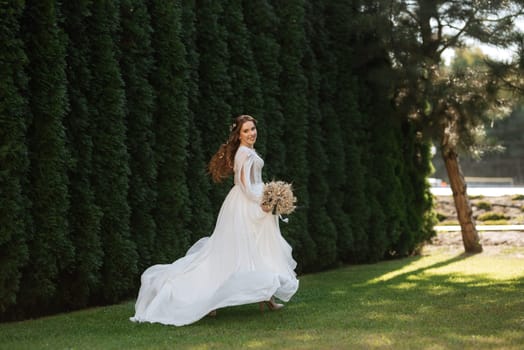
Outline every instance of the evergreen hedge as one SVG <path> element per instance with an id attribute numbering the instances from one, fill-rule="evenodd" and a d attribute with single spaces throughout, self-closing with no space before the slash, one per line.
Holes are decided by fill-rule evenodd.
<path id="1" fill-rule="evenodd" d="M 265 180 L 278 179 L 293 182 L 299 207 L 281 231 L 293 247 L 299 273 L 320 270 L 343 263 L 368 262 L 413 253 L 419 243 L 431 236 L 434 222 L 426 177 L 430 169 L 429 146 L 417 138 L 415 126 L 397 117 L 388 102 L 391 65 L 378 37 L 375 21 L 384 20 L 371 6 L 355 6 L 354 1 L 268 0 L 208 2 L 199 0 L 162 2 L 137 0 L 103 1 L 80 0 L 61 2 L 49 0 L 1 2 L 0 112 L 0 320 L 9 320 L 118 301 L 136 296 L 140 273 L 151 264 L 171 262 L 184 254 L 189 245 L 212 232 L 217 212 L 232 183 L 211 184 L 205 165 L 226 137 L 233 117 L 241 113 L 251 114 L 260 121 L 257 148 L 266 162 Z"/>
<path id="2" fill-rule="evenodd" d="M 188 248 L 190 236 L 187 225 L 189 213 L 189 196 L 186 177 L 187 165 L 187 149 L 190 139 L 187 92 L 186 91 L 187 73 L 185 57 L 186 53 L 181 34 L 181 22 L 182 8 L 178 2 L 167 2 L 149 1 L 149 9 L 153 22 L 153 32 L 152 41 L 155 63 L 151 79 L 156 98 L 153 127 L 156 136 L 155 143 L 155 159 L 158 170 L 158 174 L 156 180 L 157 204 L 154 210 L 154 216 L 157 229 L 154 245 L 155 260 L 165 263 L 171 262 L 174 256 L 179 256 Z"/>
<path id="3" fill-rule="evenodd" d="M 22 22 L 25 48 L 28 59 L 27 74 L 29 78 L 28 91 L 28 99 L 31 118 L 26 135 L 30 165 L 28 194 L 31 205 L 30 209 L 32 228 L 28 229 L 29 263 L 24 266 L 17 303 L 25 308 L 40 312 L 51 310 L 64 299 L 64 291 L 61 287 L 61 281 L 66 279 L 73 265 L 75 252 L 71 238 L 68 216 L 70 200 L 68 192 L 69 180 L 67 173 L 69 165 L 69 153 L 66 147 L 66 135 L 63 122 L 68 106 L 66 97 L 65 50 L 65 38 L 59 24 L 60 10 L 54 1 L 27 1 Z"/>
<path id="4" fill-rule="evenodd" d="M 212 232 L 215 216 L 211 204 L 209 193 L 211 187 L 209 179 L 206 175 L 206 164 L 207 160 L 203 153 L 203 142 L 201 132 L 197 127 L 196 120 L 197 116 L 195 112 L 198 110 L 199 100 L 199 56 L 196 46 L 197 35 L 196 24 L 195 1 L 183 1 L 181 22 L 183 27 L 182 36 L 183 43 L 186 49 L 186 54 L 187 72 L 185 85 L 188 98 L 188 118 L 189 122 L 188 126 L 189 140 L 187 157 L 188 165 L 186 176 L 190 198 L 189 205 L 190 212 L 187 224 L 191 235 L 191 242 L 195 242 L 202 237 L 207 236 Z"/>
<path id="5" fill-rule="evenodd" d="M 90 47 L 89 63 L 92 70 L 91 84 L 87 96 L 90 109 L 91 128 L 93 144 L 93 169 L 91 177 L 96 205 L 102 210 L 101 225 L 101 239 L 103 251 L 103 259 L 101 269 L 101 279 L 102 287 L 95 296 L 96 302 L 115 302 L 129 295 L 136 282 L 138 258 L 136 243 L 131 239 L 130 224 L 130 205 L 128 198 L 130 167 L 130 155 L 126 144 L 127 122 L 125 118 L 125 90 L 119 63 L 120 53 L 117 45 L 120 32 L 119 2 L 107 0 L 105 1 L 93 1 L 90 7 L 91 14 L 88 18 L 88 36 Z"/>
<path id="6" fill-rule="evenodd" d="M 28 250 L 27 243 L 31 226 L 31 217 L 29 213 L 30 203 L 26 192 L 28 179 L 29 162 L 27 140 L 28 112 L 27 89 L 27 75 L 26 71 L 27 59 L 21 34 L 20 20 L 24 9 L 22 1 L 0 4 L 0 8 L 5 15 L 0 16 L 0 41 L 3 47 L 0 51 L 0 199 L 0 255 L 2 259 L 0 266 L 0 313 L 4 313 L 8 307 L 16 303 L 22 276 L 22 270 L 28 260 Z"/>
<path id="7" fill-rule="evenodd" d="M 142 0 L 121 0 L 120 7 L 122 28 L 119 43 L 121 53 L 120 66 L 125 87 L 125 109 L 127 125 L 126 144 L 130 155 L 129 164 L 130 170 L 128 200 L 130 207 L 130 232 L 132 239 L 137 244 L 138 262 L 138 270 L 142 271 L 158 259 L 155 256 L 158 248 L 155 244 L 157 227 L 154 216 L 154 209 L 161 204 L 157 202 L 157 189 L 155 185 L 157 178 L 157 160 L 154 153 L 155 139 L 153 113 L 155 105 L 154 90 L 150 81 L 153 65 L 153 50 L 151 40 L 152 31 L 151 20 L 147 6 Z M 156 23 L 161 22 L 158 18 Z"/>
<path id="8" fill-rule="evenodd" d="M 92 132 L 93 120 L 91 116 L 91 105 L 88 100 L 91 88 L 92 72 L 89 64 L 90 50 L 90 43 L 88 37 L 88 30 L 89 2 L 65 2 L 62 9 L 64 20 L 64 29 L 68 39 L 66 47 L 66 70 L 69 110 L 64 120 L 68 148 L 71 159 L 71 164 L 68 175 L 69 179 L 70 208 L 68 217 L 72 234 L 71 238 L 75 249 L 74 261 L 68 277 L 64 284 L 64 290 L 68 293 L 67 303 L 68 307 L 77 308 L 89 305 L 91 299 L 101 288 L 101 278 L 100 271 L 103 260 L 103 250 L 101 234 L 101 219 L 103 213 L 100 206 L 96 204 L 92 179 L 93 169 L 93 137 Z"/>

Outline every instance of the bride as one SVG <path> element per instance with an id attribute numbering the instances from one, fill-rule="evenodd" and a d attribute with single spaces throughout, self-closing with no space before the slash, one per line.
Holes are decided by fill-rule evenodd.
<path id="1" fill-rule="evenodd" d="M 294 271 L 296 264 L 292 257 L 291 247 L 282 237 L 279 227 L 278 217 L 270 213 L 271 209 L 261 207 L 263 187 L 261 174 L 264 163 L 253 147 L 257 137 L 256 120 L 248 115 L 240 115 L 233 123 L 228 141 L 220 146 L 219 150 L 211 159 L 209 169 L 214 181 L 219 182 L 234 173 L 234 185 L 222 204 L 212 235 L 199 240 L 188 250 L 185 256 L 170 264 L 162 264 L 149 267 L 141 276 L 141 285 L 135 307 L 135 315 L 130 320 L 137 322 L 151 322 L 179 326 L 190 324 L 209 314 L 214 315 L 217 308 L 259 302 L 262 310 L 266 304 L 272 311 L 284 306 L 275 302 L 273 296 L 287 302 L 296 292 L 299 284 Z"/>

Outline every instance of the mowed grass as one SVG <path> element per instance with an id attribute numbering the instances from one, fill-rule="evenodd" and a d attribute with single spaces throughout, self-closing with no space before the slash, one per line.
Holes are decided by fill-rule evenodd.
<path id="1" fill-rule="evenodd" d="M 136 324 L 127 320 L 133 313 L 133 301 L 113 306 L 96 308 L 21 322 L 0 324 L 0 349 L 300 349 L 524 349 L 524 250 L 509 253 L 469 255 L 434 252 L 429 255 L 367 265 L 349 266 L 325 272 L 300 276 L 300 290 L 283 310 L 260 313 L 256 304 L 220 309 L 216 318 L 207 317 L 196 323 L 185 327 L 164 326 L 157 324 Z"/>

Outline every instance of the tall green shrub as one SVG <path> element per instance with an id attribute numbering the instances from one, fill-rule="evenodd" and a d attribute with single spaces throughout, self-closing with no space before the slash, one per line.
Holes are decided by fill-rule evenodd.
<path id="1" fill-rule="evenodd" d="M 135 245 L 131 239 L 129 226 L 130 212 L 128 201 L 129 154 L 126 145 L 125 103 L 124 86 L 118 64 L 117 34 L 120 29 L 118 10 L 119 3 L 114 1 L 97 1 L 92 3 L 90 10 L 92 14 L 89 18 L 88 36 L 90 44 L 90 65 L 93 75 L 88 97 L 92 124 L 91 129 L 93 141 L 93 167 L 92 180 L 96 204 L 101 208 L 103 215 L 101 222 L 101 234 L 104 254 L 101 275 L 103 289 L 100 296 L 103 301 L 115 302 L 134 290 L 138 258 Z"/>
<path id="2" fill-rule="evenodd" d="M 329 188 L 327 180 L 328 158 L 324 148 L 325 142 L 322 133 L 322 121 L 323 117 L 320 106 L 321 90 L 321 74 L 319 70 L 319 62 L 314 51 L 314 42 L 321 39 L 319 32 L 323 30 L 322 13 L 318 13 L 311 2 L 306 1 L 306 25 L 307 47 L 303 61 L 303 66 L 308 82 L 307 100 L 308 104 L 308 116 L 307 159 L 309 164 L 314 166 L 309 173 L 308 188 L 310 203 L 308 210 L 308 230 L 316 244 L 318 257 L 314 267 L 321 269 L 334 264 L 338 260 L 337 247 L 337 234 L 335 226 L 327 211 Z"/>
<path id="3" fill-rule="evenodd" d="M 358 15 L 349 2 L 339 0 L 326 3 L 327 18 L 331 19 L 325 24 L 334 42 L 333 49 L 337 70 L 337 77 L 335 89 L 334 104 L 335 111 L 339 118 L 339 126 L 343 136 L 345 170 L 346 174 L 345 181 L 341 188 L 344 198 L 340 198 L 343 211 L 348 214 L 351 226 L 352 240 L 352 246 L 346 256 L 350 261 L 364 261 L 367 255 L 368 245 L 368 239 L 366 230 L 369 224 L 370 211 L 365 193 L 366 184 L 365 167 L 362 161 L 364 147 L 366 146 L 365 131 L 363 127 L 364 119 L 358 105 L 358 88 L 356 82 L 356 77 L 353 71 L 353 61 L 354 53 L 352 36 L 354 30 L 358 30 L 352 25 Z"/>
<path id="4" fill-rule="evenodd" d="M 366 186 L 365 168 L 362 162 L 363 152 L 362 136 L 360 128 L 362 124 L 363 117 L 357 106 L 354 93 L 355 87 L 351 85 L 355 84 L 353 77 L 346 76 L 347 80 L 341 79 L 339 86 L 337 113 L 343 117 L 340 124 L 342 130 L 345 136 L 345 141 L 346 167 L 347 171 L 346 181 L 343 187 L 344 196 L 343 205 L 343 210 L 349 214 L 353 239 L 353 245 L 350 253 L 352 261 L 364 261 L 366 256 L 369 245 L 366 229 L 369 223 L 370 210 L 365 192 Z"/>
<path id="5" fill-rule="evenodd" d="M 327 160 L 327 167 L 325 175 L 328 186 L 326 209 L 336 228 L 337 234 L 336 244 L 339 261 L 348 261 L 353 243 L 353 238 L 349 214 L 342 209 L 345 195 L 344 190 L 347 174 L 351 170 L 346 168 L 345 137 L 341 127 L 341 121 L 345 118 L 336 112 L 335 108 L 338 74 L 335 51 L 337 44 L 334 38 L 334 33 L 330 31 L 332 23 L 331 19 L 333 15 L 328 12 L 329 8 L 324 2 L 310 1 L 310 17 L 311 25 L 315 30 L 310 45 L 318 62 L 317 66 L 319 71 L 319 107 L 322 117 L 320 121 L 323 146 Z"/>
<path id="6" fill-rule="evenodd" d="M 187 75 L 187 65 L 185 59 L 186 52 L 182 41 L 181 24 L 181 6 L 179 1 L 169 2 L 162 2 L 150 1 L 149 7 L 153 20 L 153 29 L 155 34 L 152 38 L 155 64 L 152 77 L 152 84 L 156 94 L 156 104 L 154 114 L 154 127 L 156 135 L 155 154 L 158 169 L 157 184 L 158 199 L 154 215 L 157 227 L 156 248 L 156 262 L 170 262 L 184 253 L 190 242 L 190 236 L 187 227 L 189 212 L 189 201 L 186 175 L 189 135 L 188 102 L 186 89 Z"/>
<path id="7" fill-rule="evenodd" d="M 26 135 L 28 122 L 27 77 L 24 70 L 27 64 L 27 59 L 24 49 L 24 44 L 20 37 L 20 21 L 22 14 L 24 1 L 12 1 L 0 4 L 0 43 L 0 97 L 0 236 L 0 255 L 2 259 L 0 266 L 0 317 L 6 309 L 16 303 L 22 268 L 27 263 L 28 255 L 27 241 L 29 230 L 29 203 L 23 188 L 27 185 L 29 160 Z"/>
<path id="8" fill-rule="evenodd" d="M 304 25 L 305 15 L 304 2 L 299 0 L 283 2 L 275 1 L 275 11 L 279 16 L 279 41 L 281 49 L 279 58 L 282 71 L 280 78 L 280 101 L 285 122 L 284 127 L 284 133 L 286 137 L 286 155 L 285 180 L 293 183 L 300 208 L 293 216 L 288 226 L 286 226 L 284 232 L 293 245 L 296 256 L 302 263 L 301 268 L 310 268 L 317 258 L 317 252 L 315 244 L 308 232 L 308 223 L 307 208 L 310 204 L 307 187 L 309 175 L 307 152 L 308 118 L 308 106 L 307 99 L 308 83 L 302 65 L 306 43 Z"/>
<path id="9" fill-rule="evenodd" d="M 382 42 L 378 37 L 377 24 L 381 20 L 387 20 L 375 6 L 375 2 L 365 2 L 360 8 L 359 19 L 353 22 L 353 27 L 358 29 L 358 35 L 353 29 L 351 38 L 354 50 L 365 54 L 355 55 L 352 63 L 354 74 L 358 76 L 358 90 L 359 108 L 364 115 L 361 125 L 365 132 L 365 139 L 362 143 L 362 162 L 366 169 L 365 184 L 365 190 L 370 209 L 368 236 L 367 261 L 378 261 L 392 252 L 391 245 L 398 239 L 402 218 L 400 207 L 402 202 L 400 183 L 396 177 L 396 164 L 395 160 L 402 156 L 394 139 L 399 137 L 398 128 L 393 111 L 389 102 L 390 82 L 392 78 L 392 72 L 387 52 Z"/>
<path id="10" fill-rule="evenodd" d="M 70 108 L 64 120 L 68 145 L 71 156 L 71 164 L 68 175 L 69 179 L 70 209 L 68 217 L 70 225 L 71 237 L 75 250 L 75 259 L 67 276 L 61 283 L 67 294 L 64 301 L 68 306 L 76 308 L 88 305 L 90 297 L 97 293 L 101 286 L 100 270 L 102 265 L 103 255 L 100 222 L 102 215 L 101 208 L 96 204 L 91 178 L 93 171 L 93 151 L 92 124 L 88 97 L 91 86 L 92 73 L 89 66 L 90 51 L 89 46 L 87 21 L 91 1 L 66 1 L 62 6 L 64 21 L 63 26 L 68 38 L 67 44 L 66 67 L 67 85 Z"/>
<path id="11" fill-rule="evenodd" d="M 199 56 L 196 50 L 196 42 L 197 38 L 196 25 L 195 0 L 183 1 L 182 12 L 182 37 L 186 50 L 187 73 L 186 89 L 188 97 L 188 114 L 189 124 L 188 129 L 190 134 L 187 154 L 188 166 L 186 175 L 189 193 L 190 203 L 190 215 L 187 223 L 191 236 L 191 242 L 194 242 L 200 238 L 211 234 L 215 218 L 215 214 L 212 209 L 209 195 L 210 185 L 209 178 L 206 173 L 206 161 L 204 158 L 204 153 L 202 136 L 200 131 L 197 127 L 195 121 L 199 103 L 199 76 L 198 72 L 199 66 Z"/>
<path id="12" fill-rule="evenodd" d="M 410 252 L 414 250 L 419 243 L 432 237 L 435 233 L 433 227 L 436 223 L 435 213 L 431 210 L 433 205 L 433 197 L 430 191 L 426 178 L 429 174 L 431 169 L 431 164 L 430 145 L 419 137 L 420 133 L 413 124 L 406 122 L 402 122 L 403 148 L 404 162 L 404 172 L 401 178 L 403 191 L 405 200 L 405 212 L 408 219 L 407 226 L 402 232 L 397 243 L 392 248 L 399 252 Z"/>
<path id="13" fill-rule="evenodd" d="M 229 15 L 224 10 L 221 1 L 210 2 L 199 0 L 196 4 L 196 28 L 197 36 L 196 41 L 197 51 L 199 55 L 199 101 L 198 106 L 194 113 L 196 127 L 201 131 L 204 141 L 202 145 L 204 158 L 207 163 L 211 157 L 217 150 L 221 143 L 225 142 L 229 132 L 228 129 L 233 121 L 232 109 L 228 102 L 231 100 L 231 79 L 228 73 L 228 67 L 230 56 L 227 45 L 227 32 L 221 17 Z M 214 215 L 218 213 L 219 208 L 230 186 L 231 181 L 226 181 L 222 184 L 214 184 L 209 192 Z"/>
<path id="14" fill-rule="evenodd" d="M 260 134 L 264 137 L 265 145 L 262 150 L 266 164 L 264 171 L 268 179 L 283 179 L 285 165 L 284 124 L 284 118 L 279 98 L 280 94 L 279 77 L 282 70 L 279 62 L 280 48 L 277 38 L 279 21 L 270 2 L 266 0 L 243 0 L 244 19 L 249 32 L 249 38 L 259 78 L 263 104 L 264 117 L 259 124 Z"/>
<path id="15" fill-rule="evenodd" d="M 28 129 L 30 166 L 31 170 L 29 196 L 32 204 L 31 213 L 34 224 L 34 231 L 28 242 L 30 263 L 24 268 L 19 304 L 31 307 L 35 313 L 46 311 L 59 301 L 62 291 L 60 287 L 61 276 L 71 270 L 74 257 L 74 250 L 67 221 L 69 207 L 68 184 L 67 172 L 69 163 L 69 155 L 66 149 L 66 139 L 63 121 L 67 108 L 66 89 L 64 35 L 58 26 L 59 14 L 56 1 L 27 1 L 24 13 L 24 35 L 29 63 L 27 69 L 30 78 L 28 95 L 32 119 Z"/>
<path id="16" fill-rule="evenodd" d="M 387 60 L 378 58 L 367 63 L 365 69 L 368 73 L 367 84 L 360 87 L 361 91 L 368 91 L 363 98 L 362 106 L 368 111 L 370 125 L 369 132 L 370 143 L 369 150 L 368 176 L 372 182 L 368 184 L 368 193 L 372 194 L 380 208 L 375 211 L 381 213 L 383 222 L 381 226 L 382 230 L 370 231 L 370 246 L 373 247 L 371 257 L 375 260 L 381 259 L 385 256 L 407 255 L 410 251 L 394 249 L 406 227 L 407 216 L 405 210 L 405 200 L 401 180 L 403 173 L 403 157 L 401 145 L 402 139 L 400 124 L 388 102 L 388 95 L 377 76 L 388 76 L 388 67 L 383 65 Z M 379 222 L 379 218 L 374 218 L 375 213 L 372 209 L 372 221 Z"/>
<path id="17" fill-rule="evenodd" d="M 266 142 L 266 132 L 265 115 L 263 109 L 263 103 L 259 75 L 255 64 L 253 51 L 250 42 L 250 35 L 246 26 L 243 11 L 242 0 L 229 0 L 223 1 L 224 13 L 222 20 L 227 31 L 227 42 L 229 55 L 228 70 L 231 81 L 231 85 L 232 93 L 229 102 L 233 116 L 244 114 L 249 114 L 253 116 L 257 119 L 257 126 L 259 130 L 256 146 L 257 151 L 265 154 Z"/>
<path id="18" fill-rule="evenodd" d="M 130 234 L 137 247 L 139 273 L 155 261 L 155 247 L 156 228 L 153 212 L 156 202 L 157 195 L 155 185 L 157 174 L 154 151 L 153 108 L 154 110 L 153 89 L 149 81 L 153 65 L 151 42 L 151 36 L 152 30 L 148 10 L 145 3 L 139 0 L 121 0 L 120 9 L 122 32 L 120 39 L 120 48 L 121 52 L 120 65 L 123 79 L 125 84 L 126 104 L 127 146 L 130 157 L 129 162 L 130 171 L 128 199 L 131 211 L 130 218 Z"/>
<path id="19" fill-rule="evenodd" d="M 397 141 L 400 135 L 398 126 L 392 112 L 383 107 L 389 105 L 385 103 L 375 105 L 376 99 L 369 108 L 370 122 L 370 147 L 368 169 L 369 179 L 367 192 L 372 199 L 374 206 L 371 211 L 371 229 L 369 234 L 370 250 L 369 259 L 373 261 L 380 260 L 386 256 L 399 254 L 391 247 L 398 242 L 405 223 L 406 217 L 403 210 L 404 200 L 400 178 L 399 179 L 402 157 Z M 374 91 L 380 91 L 377 87 Z"/>

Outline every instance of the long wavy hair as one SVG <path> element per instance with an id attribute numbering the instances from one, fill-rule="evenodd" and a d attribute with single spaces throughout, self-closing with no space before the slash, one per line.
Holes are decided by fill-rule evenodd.
<path id="1" fill-rule="evenodd" d="M 240 145 L 240 131 L 244 123 L 251 121 L 256 125 L 256 121 L 251 115 L 241 115 L 236 118 L 234 122 L 230 127 L 230 133 L 226 143 L 221 144 L 217 152 L 212 157 L 208 165 L 208 170 L 212 178 L 215 183 L 221 182 L 234 173 L 234 157 Z"/>

